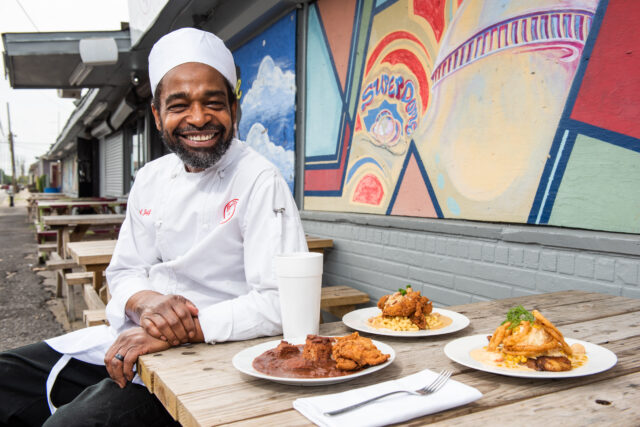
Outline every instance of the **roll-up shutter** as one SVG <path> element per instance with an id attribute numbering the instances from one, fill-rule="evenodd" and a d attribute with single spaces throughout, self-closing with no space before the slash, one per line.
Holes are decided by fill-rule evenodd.
<path id="1" fill-rule="evenodd" d="M 124 162 L 123 135 L 121 131 L 112 135 L 107 136 L 105 140 L 105 165 L 104 169 L 105 173 L 105 195 L 110 196 L 123 196 Z"/>

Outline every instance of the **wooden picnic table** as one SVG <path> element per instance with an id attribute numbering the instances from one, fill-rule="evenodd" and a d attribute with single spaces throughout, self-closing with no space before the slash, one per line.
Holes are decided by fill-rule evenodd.
<path id="1" fill-rule="evenodd" d="M 108 300 L 108 291 L 107 287 L 103 285 L 103 273 L 109 264 L 116 244 L 116 240 L 99 240 L 95 241 L 68 242 L 66 246 L 66 250 L 73 260 L 86 271 L 93 273 L 92 289 L 99 297 L 104 305 Z M 90 301 L 96 301 L 92 295 L 87 295 L 88 288 L 85 288 L 85 300 L 90 299 L 86 302 L 90 309 L 101 309 L 100 304 L 90 304 Z"/>
<path id="2" fill-rule="evenodd" d="M 70 215 L 73 208 L 89 208 L 93 209 L 95 213 L 99 214 L 104 213 L 116 213 L 115 211 L 116 207 L 126 207 L 127 203 L 126 201 L 111 200 L 98 200 L 92 199 L 88 200 L 66 199 L 58 199 L 54 200 L 48 200 L 38 201 L 37 206 L 37 218 L 38 222 L 46 213 L 61 215 Z"/>
<path id="3" fill-rule="evenodd" d="M 96 226 L 117 226 L 121 225 L 125 218 L 125 214 L 88 214 L 84 215 L 48 215 L 42 217 L 42 221 L 45 226 L 57 232 L 57 252 L 63 258 L 67 258 L 66 247 L 66 243 L 81 241 L 89 229 Z"/>
<path id="4" fill-rule="evenodd" d="M 306 239 L 308 248 L 310 252 L 315 252 L 324 253 L 325 249 L 333 247 L 333 240 L 328 238 L 324 238 L 306 235 Z"/>
<path id="5" fill-rule="evenodd" d="M 102 274 L 110 262 L 113 252 L 115 248 L 116 240 L 104 240 L 102 241 L 72 242 L 66 243 L 66 253 L 72 257 L 75 262 L 87 271 L 91 271 L 94 275 L 93 282 L 93 288 L 100 296 L 105 303 L 108 301 L 107 288 L 103 286 Z M 307 236 L 307 241 L 312 241 L 315 250 L 322 250 L 326 247 L 332 247 L 332 239 L 322 239 L 311 236 Z M 350 301 L 351 305 L 363 302 L 363 301 Z M 350 299 L 354 299 L 354 295 L 349 295 Z M 338 304 L 333 302 L 331 308 Z"/>
<path id="6" fill-rule="evenodd" d="M 427 369 L 438 371 L 445 368 L 452 369 L 456 380 L 479 389 L 484 396 L 471 404 L 409 421 L 402 425 L 452 425 L 473 426 L 485 424 L 500 425 L 557 425 L 561 423 L 572 425 L 600 424 L 613 425 L 634 425 L 640 417 L 640 327 L 640 300 L 582 291 L 565 291 L 447 307 L 470 318 L 470 326 L 454 334 L 419 338 L 401 338 L 362 334 L 390 345 L 396 352 L 396 360 L 385 369 L 343 383 L 311 387 L 284 385 L 248 376 L 237 371 L 231 364 L 232 357 L 242 349 L 282 337 L 273 337 L 237 342 L 183 346 L 140 357 L 138 361 L 138 373 L 151 392 L 155 394 L 173 417 L 185 426 L 204 426 L 226 424 L 249 426 L 310 425 L 309 421 L 291 406 L 296 398 L 340 392 L 402 377 Z M 442 349 L 451 340 L 468 335 L 491 334 L 504 318 L 508 309 L 521 304 L 528 309 L 537 308 L 570 338 L 580 339 L 601 345 L 616 353 L 619 362 L 612 368 L 596 375 L 562 379 L 529 379 L 504 376 L 479 371 L 457 364 L 446 357 Z M 326 335 L 342 335 L 352 332 L 341 322 L 321 324 L 320 333 Z"/>

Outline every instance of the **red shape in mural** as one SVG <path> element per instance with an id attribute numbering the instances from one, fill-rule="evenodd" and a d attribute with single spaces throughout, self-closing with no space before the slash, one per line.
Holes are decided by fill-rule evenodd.
<path id="1" fill-rule="evenodd" d="M 342 143 L 347 145 L 342 148 L 339 164 L 339 168 L 335 169 L 311 169 L 305 168 L 304 191 L 336 191 L 341 190 L 347 154 L 349 146 L 351 133 L 349 124 L 346 123 Z"/>
<path id="2" fill-rule="evenodd" d="M 415 35 L 406 31 L 396 31 L 387 35 L 381 40 L 378 43 L 375 48 L 370 55 L 366 65 L 365 74 L 368 74 L 370 70 L 381 53 L 385 47 L 394 41 L 399 40 L 407 40 L 411 41 L 415 43 L 419 46 L 426 56 L 426 57 L 430 59 L 430 56 L 427 51 L 425 47 Z"/>
<path id="3" fill-rule="evenodd" d="M 445 24 L 444 17 L 445 0 L 414 0 L 413 5 L 415 14 L 425 19 L 430 25 L 433 30 L 437 41 L 439 42 L 443 33 Z"/>
<path id="4" fill-rule="evenodd" d="M 382 200 L 384 193 L 383 187 L 378 178 L 372 174 L 366 174 L 358 183 L 354 192 L 352 200 L 355 202 L 378 206 Z"/>
<path id="5" fill-rule="evenodd" d="M 341 85 L 344 91 L 346 77 L 350 55 L 351 40 L 354 22 L 356 0 L 324 0 L 316 3 L 319 11 L 331 51 L 335 67 L 340 80 Z"/>
<path id="6" fill-rule="evenodd" d="M 438 216 L 428 190 L 427 186 L 421 173 L 416 158 L 412 155 L 407 165 L 402 181 L 399 185 L 396 198 L 390 215 L 411 216 L 437 218 Z"/>
<path id="7" fill-rule="evenodd" d="M 596 42 L 589 58 L 588 65 L 571 115 L 573 119 L 640 139 L 640 49 L 640 27 L 637 22 L 640 15 L 640 3 L 636 0 L 620 0 L 609 2 Z"/>
<path id="8" fill-rule="evenodd" d="M 404 49 L 399 49 L 389 53 L 382 61 L 384 63 L 388 63 L 392 65 L 402 64 L 409 68 L 418 81 L 418 83 L 423 112 L 426 111 L 429 97 L 429 86 L 426 73 L 420 61 L 415 54 L 408 50 Z"/>

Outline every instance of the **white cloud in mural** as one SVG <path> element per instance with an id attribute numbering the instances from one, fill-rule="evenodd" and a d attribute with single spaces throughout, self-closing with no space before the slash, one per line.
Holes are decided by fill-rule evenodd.
<path id="1" fill-rule="evenodd" d="M 287 140 L 285 132 L 288 126 L 292 131 L 293 126 L 295 101 L 295 74 L 291 71 L 283 71 L 268 54 L 261 61 L 256 78 L 251 87 L 242 97 L 240 133 L 243 137 L 248 134 L 249 129 L 257 122 L 265 124 L 268 128 L 273 140 L 286 144 Z"/>
<path id="2" fill-rule="evenodd" d="M 264 126 L 260 123 L 254 123 L 249 131 L 246 139 L 246 143 L 259 153 L 271 161 L 281 172 L 286 182 L 291 186 L 293 185 L 294 152 L 290 150 L 286 150 L 282 147 L 277 145 L 270 141 L 269 135 Z"/>

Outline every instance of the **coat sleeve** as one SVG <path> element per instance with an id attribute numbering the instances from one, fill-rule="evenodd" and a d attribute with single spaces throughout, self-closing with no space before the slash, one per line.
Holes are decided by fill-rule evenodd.
<path id="1" fill-rule="evenodd" d="M 199 310 L 199 316 L 205 340 L 210 343 L 275 335 L 282 333 L 279 298 L 273 260 L 275 255 L 287 252 L 307 252 L 308 248 L 298 211 L 288 186 L 277 171 L 267 171 L 262 174 L 257 185 L 253 188 L 241 225 L 243 237 L 245 274 L 250 290 L 247 294 Z"/>
<path id="2" fill-rule="evenodd" d="M 155 234 L 152 228 L 143 222 L 138 212 L 139 198 L 138 194 L 145 186 L 143 182 L 143 168 L 139 172 L 129 195 L 125 219 L 121 227 L 115 249 L 110 264 L 106 270 L 106 277 L 108 284 L 111 298 L 106 308 L 106 312 L 110 325 L 119 331 L 126 323 L 130 327 L 132 323 L 125 314 L 125 307 L 128 300 L 132 295 L 140 291 L 152 289 L 149 279 L 149 270 L 152 264 L 158 262 L 158 255 L 155 249 Z"/>

